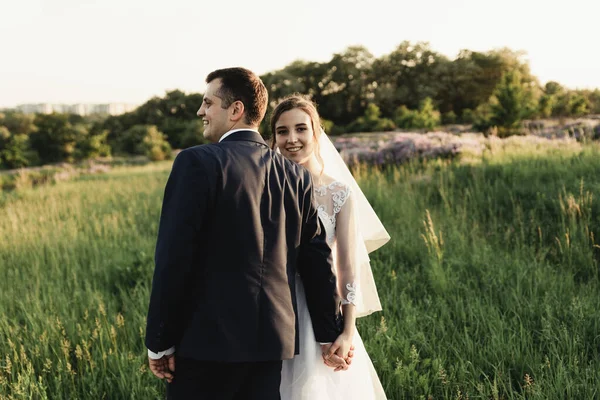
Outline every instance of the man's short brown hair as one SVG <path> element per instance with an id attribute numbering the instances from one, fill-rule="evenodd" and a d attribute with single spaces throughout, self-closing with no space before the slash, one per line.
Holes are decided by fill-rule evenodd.
<path id="1" fill-rule="evenodd" d="M 215 70 L 206 77 L 207 84 L 216 79 L 221 79 L 221 86 L 216 95 L 222 99 L 222 108 L 228 108 L 234 101 L 240 101 L 244 104 L 246 124 L 254 126 L 259 126 L 265 115 L 268 102 L 268 92 L 261 79 L 251 71 L 247 69 L 238 67 Z"/>

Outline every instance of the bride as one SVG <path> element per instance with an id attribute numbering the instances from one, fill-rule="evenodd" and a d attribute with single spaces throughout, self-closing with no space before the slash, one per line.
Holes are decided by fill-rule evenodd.
<path id="1" fill-rule="evenodd" d="M 382 309 L 370 267 L 368 253 L 384 245 L 390 238 L 332 143 L 320 128 L 320 120 L 314 103 L 299 95 L 293 95 L 278 103 L 272 114 L 270 124 L 273 135 L 272 146 L 289 159 L 305 167 L 312 175 L 319 216 L 325 228 L 334 259 L 344 322 L 344 331 L 331 347 L 340 357 L 348 359 L 351 343 L 355 348 L 351 367 L 345 371 L 338 372 L 325 364 L 322 354 L 330 345 L 316 343 L 301 279 L 296 279 L 300 346 L 300 354 L 291 360 L 284 360 L 280 391 L 283 400 L 310 400 L 387 399 L 384 391 L 355 326 L 356 319 Z"/>

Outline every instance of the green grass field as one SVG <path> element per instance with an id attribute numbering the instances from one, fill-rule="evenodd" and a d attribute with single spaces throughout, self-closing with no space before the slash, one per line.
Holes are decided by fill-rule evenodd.
<path id="1" fill-rule="evenodd" d="M 359 320 L 359 329 L 390 399 L 592 399 L 600 396 L 600 290 L 598 269 L 600 258 L 600 147 L 588 145 L 580 148 L 486 152 L 481 159 L 464 163 L 456 161 L 432 161 L 376 171 L 365 168 L 356 172 L 359 182 L 392 236 L 392 241 L 371 256 L 384 311 Z M 0 399 L 161 399 L 165 387 L 147 371 L 143 334 L 153 266 L 153 254 L 162 194 L 171 164 L 165 163 L 114 169 L 104 175 L 80 176 L 74 180 L 0 194 Z"/>

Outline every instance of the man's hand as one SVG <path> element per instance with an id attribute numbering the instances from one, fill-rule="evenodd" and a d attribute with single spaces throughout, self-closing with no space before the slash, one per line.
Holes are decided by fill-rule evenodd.
<path id="1" fill-rule="evenodd" d="M 170 355 L 166 355 L 159 359 L 153 359 L 149 357 L 149 367 L 152 372 L 157 378 L 162 379 L 166 379 L 170 384 L 174 378 L 175 366 L 175 354 Z"/>

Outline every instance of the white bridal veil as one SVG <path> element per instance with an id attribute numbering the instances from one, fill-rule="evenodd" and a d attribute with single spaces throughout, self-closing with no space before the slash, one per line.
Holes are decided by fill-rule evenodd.
<path id="1" fill-rule="evenodd" d="M 357 297 L 357 317 L 365 316 L 382 309 L 377 291 L 370 264 L 369 253 L 379 248 L 389 241 L 390 237 L 386 230 L 371 206 L 337 150 L 327 135 L 322 130 L 319 140 L 319 147 L 324 166 L 324 174 L 329 176 L 349 186 L 350 194 L 353 198 L 354 209 L 352 214 L 353 222 L 349 224 L 354 232 L 348 232 L 351 244 L 348 248 L 355 253 L 350 255 L 355 267 L 354 275 L 358 284 Z"/>

